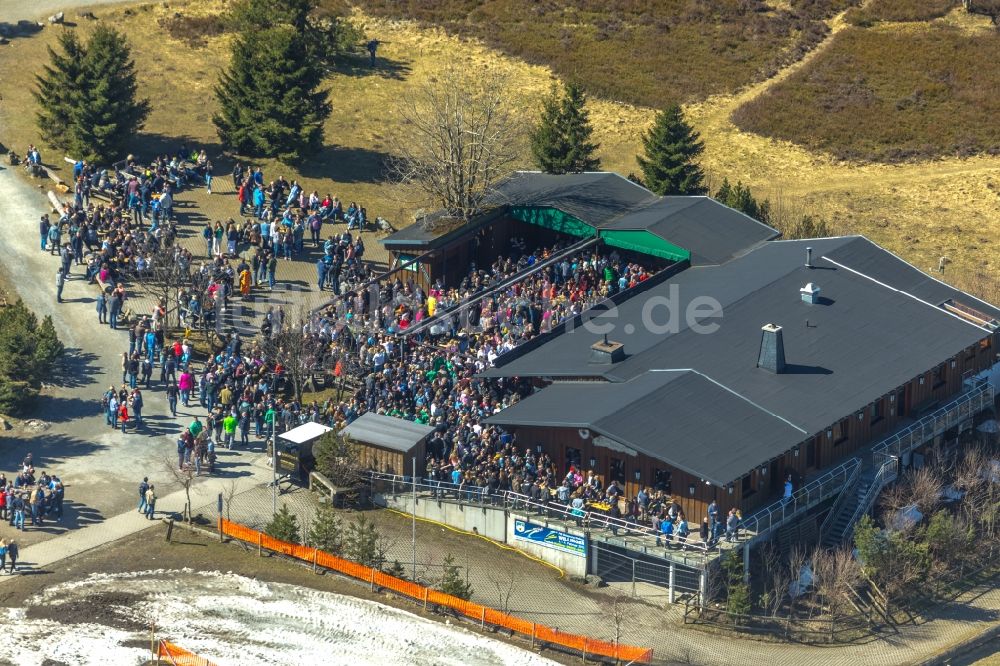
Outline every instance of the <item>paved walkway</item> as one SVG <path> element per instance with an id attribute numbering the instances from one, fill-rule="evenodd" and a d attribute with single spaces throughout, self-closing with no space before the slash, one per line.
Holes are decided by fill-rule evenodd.
<path id="1" fill-rule="evenodd" d="M 59 536 L 22 548 L 20 552 L 19 568 L 22 572 L 43 573 L 54 563 L 104 545 L 154 526 L 158 523 L 146 518 L 136 510 L 130 510 L 97 523 L 93 523 L 76 530 L 69 530 Z M 253 463 L 251 474 L 231 479 L 210 477 L 191 487 L 191 502 L 196 514 L 199 506 L 212 506 L 213 517 L 218 494 L 226 493 L 234 483 L 237 492 L 241 493 L 270 482 L 272 474 L 265 457 L 261 456 Z M 155 517 L 181 516 L 188 497 L 182 489 L 160 497 L 155 504 Z M 0 586 L 12 576 L 0 576 Z"/>

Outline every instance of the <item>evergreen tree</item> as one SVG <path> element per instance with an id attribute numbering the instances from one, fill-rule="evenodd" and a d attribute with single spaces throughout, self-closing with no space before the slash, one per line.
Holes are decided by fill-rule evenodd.
<path id="1" fill-rule="evenodd" d="M 149 112 L 149 100 L 137 98 L 137 82 L 134 62 L 131 58 L 130 49 L 124 35 L 102 24 L 95 30 L 87 44 L 83 65 L 82 88 L 73 96 L 74 102 L 70 120 L 70 132 L 67 148 L 74 156 L 97 162 L 109 162 L 123 158 L 128 153 L 127 144 L 143 126 Z"/>
<path id="2" fill-rule="evenodd" d="M 299 543 L 299 528 L 297 517 L 289 511 L 286 504 L 282 504 L 281 509 L 273 516 L 271 520 L 264 528 L 265 533 L 272 537 L 284 541 L 294 543 Z"/>
<path id="3" fill-rule="evenodd" d="M 561 98 L 555 88 L 543 102 L 543 109 L 541 117 L 531 136 L 531 148 L 537 164 L 544 172 L 559 174 L 599 170 L 600 161 L 596 154 L 599 145 L 591 141 L 593 130 L 589 120 L 589 115 L 585 108 L 586 98 L 584 91 L 578 84 L 568 83 Z"/>
<path id="4" fill-rule="evenodd" d="M 35 76 L 37 89 L 31 92 L 40 108 L 36 114 L 36 123 L 44 140 L 55 148 L 65 149 L 68 145 L 71 120 L 75 98 L 83 88 L 83 62 L 87 51 L 74 30 L 64 30 L 58 36 L 60 53 L 48 46 L 49 58 L 52 64 L 43 66 L 44 74 Z"/>
<path id="5" fill-rule="evenodd" d="M 769 200 L 758 201 L 753 196 L 748 186 L 744 185 L 739 180 L 735 186 L 731 186 L 728 179 L 724 179 L 723 183 L 714 196 L 717 201 L 742 212 L 750 217 L 766 224 L 770 224 L 771 209 Z"/>
<path id="6" fill-rule="evenodd" d="M 348 530 L 345 542 L 345 556 L 352 561 L 374 568 L 381 568 L 386 559 L 385 548 L 380 534 L 375 524 L 362 514 L 358 519 L 348 525 Z"/>
<path id="7" fill-rule="evenodd" d="M 304 36 L 312 57 L 328 67 L 332 67 L 336 58 L 350 52 L 363 38 L 363 33 L 349 21 L 328 11 L 318 12 L 316 0 L 243 0 L 233 6 L 229 16 L 229 24 L 236 32 L 259 31 L 287 25 Z"/>
<path id="8" fill-rule="evenodd" d="M 685 121 L 680 107 L 675 105 L 657 114 L 654 124 L 643 139 L 645 155 L 637 157 L 646 187 L 659 195 L 705 195 L 704 174 L 695 160 L 703 151 L 704 147 L 697 132 Z"/>
<path id="9" fill-rule="evenodd" d="M 557 88 L 553 85 L 551 92 L 543 101 L 542 113 L 538 123 L 533 130 L 530 137 L 532 154 L 538 167 L 546 173 L 564 173 L 563 169 L 569 149 L 566 139 L 560 128 L 561 106 L 561 100 Z"/>
<path id="10" fill-rule="evenodd" d="M 343 545 L 343 531 L 342 524 L 331 504 L 324 503 L 320 505 L 310 525 L 308 536 L 309 545 L 329 553 L 338 553 Z"/>
<path id="11" fill-rule="evenodd" d="M 40 328 L 36 316 L 19 300 L 14 304 L 0 310 L 0 413 L 17 415 L 23 413 L 37 396 L 43 381 L 51 376 L 55 365 L 64 353 L 63 345 L 58 339 L 50 318 L 45 317 Z"/>
<path id="12" fill-rule="evenodd" d="M 439 584 L 439 589 L 445 593 L 464 600 L 470 599 L 474 591 L 472 586 L 461 575 L 460 567 L 454 564 L 454 559 L 452 555 L 448 553 L 443 562 L 443 573 L 442 578 Z"/>
<path id="13" fill-rule="evenodd" d="M 331 112 L 327 91 L 317 89 L 323 78 L 322 64 L 311 55 L 308 39 L 288 24 L 262 29 L 248 28 L 232 42 L 230 66 L 221 75 L 215 91 L 221 110 L 213 119 L 222 142 L 226 147 L 244 155 L 276 157 L 285 162 L 296 162 L 320 149 L 323 139 L 323 123 Z"/>

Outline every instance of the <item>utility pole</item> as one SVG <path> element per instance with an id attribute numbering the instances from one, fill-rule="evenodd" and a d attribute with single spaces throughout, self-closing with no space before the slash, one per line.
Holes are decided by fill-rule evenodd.
<path id="1" fill-rule="evenodd" d="M 270 430 L 270 436 L 272 451 L 272 472 L 273 476 L 272 487 L 272 505 L 273 515 L 277 513 L 277 501 L 278 479 L 277 469 L 278 463 L 278 456 L 276 447 L 275 428 L 274 418 L 272 418 Z"/>
<path id="2" fill-rule="evenodd" d="M 415 513 L 417 497 L 417 480 L 416 472 L 417 468 L 415 454 L 412 459 L 412 503 L 411 507 L 412 523 L 412 533 L 411 537 L 412 547 L 412 565 L 411 580 L 416 581 L 416 518 Z"/>

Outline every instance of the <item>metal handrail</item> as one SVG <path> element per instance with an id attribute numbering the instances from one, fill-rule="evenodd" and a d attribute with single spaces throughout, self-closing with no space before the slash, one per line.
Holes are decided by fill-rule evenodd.
<path id="1" fill-rule="evenodd" d="M 741 521 L 740 528 L 747 536 L 745 540 L 752 541 L 766 534 L 802 511 L 809 509 L 831 496 L 838 490 L 843 488 L 847 479 L 861 466 L 860 458 L 852 458 L 827 472 L 798 490 L 789 498 L 784 498 L 758 511 Z"/>
<path id="2" fill-rule="evenodd" d="M 546 259 L 522 270 L 494 285 L 485 288 L 474 294 L 469 298 L 461 301 L 423 320 L 419 323 L 401 332 L 405 338 L 429 328 L 435 324 L 446 320 L 450 317 L 474 305 L 483 299 L 493 294 L 508 288 L 532 275 L 565 258 L 573 255 L 599 242 L 601 238 L 590 238 L 582 240 L 567 247 Z"/>
<path id="3" fill-rule="evenodd" d="M 820 527 L 819 532 L 819 539 L 822 543 L 823 536 L 832 524 L 840 510 L 846 498 L 854 491 L 858 477 L 859 477 L 862 465 L 857 465 L 845 483 L 843 491 L 839 494 Z"/>
<path id="4" fill-rule="evenodd" d="M 491 506 L 517 512 L 529 507 L 550 518 L 554 517 L 568 522 L 608 528 L 649 537 L 661 536 L 655 529 L 597 512 L 582 510 L 578 513 L 560 502 L 537 502 L 528 496 L 512 491 L 489 493 L 487 487 L 469 486 L 457 486 L 451 482 L 419 480 L 415 483 L 410 477 L 373 472 L 369 472 L 369 478 L 374 482 L 381 482 L 391 485 L 393 494 L 408 495 L 415 487 L 423 496 L 430 495 L 444 501 L 453 500 L 459 503 Z M 691 549 L 709 551 L 709 545 L 691 539 L 695 532 L 690 532 L 682 544 Z M 446 496 L 452 493 L 456 496 L 450 498 Z M 675 534 L 675 541 L 682 543 Z"/>
<path id="5" fill-rule="evenodd" d="M 900 458 L 963 420 L 972 416 L 993 403 L 994 393 L 992 385 L 988 382 L 983 382 L 905 428 L 884 439 L 872 447 L 873 455 L 886 454 L 890 453 Z"/>
<path id="6" fill-rule="evenodd" d="M 841 541 L 845 539 L 852 534 L 856 522 L 871 509 L 875 500 L 883 488 L 897 478 L 898 458 L 889 454 L 877 454 L 883 457 L 872 483 L 867 490 L 865 494 L 860 500 L 853 514 L 847 523 L 844 533 L 841 537 Z"/>

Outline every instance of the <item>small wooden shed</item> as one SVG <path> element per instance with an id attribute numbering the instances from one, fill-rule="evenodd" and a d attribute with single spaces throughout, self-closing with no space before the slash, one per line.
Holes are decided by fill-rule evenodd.
<path id="1" fill-rule="evenodd" d="M 359 461 L 362 466 L 383 473 L 405 476 L 411 475 L 415 459 L 419 476 L 423 473 L 425 463 L 424 458 L 426 441 L 434 430 L 433 427 L 390 416 L 366 412 L 342 430 L 340 434 L 348 438 L 359 447 Z"/>
<path id="2" fill-rule="evenodd" d="M 283 473 L 288 474 L 297 482 L 306 483 L 309 475 L 315 465 L 315 459 L 312 452 L 313 443 L 333 428 L 314 422 L 308 422 L 277 436 L 278 470 Z"/>

